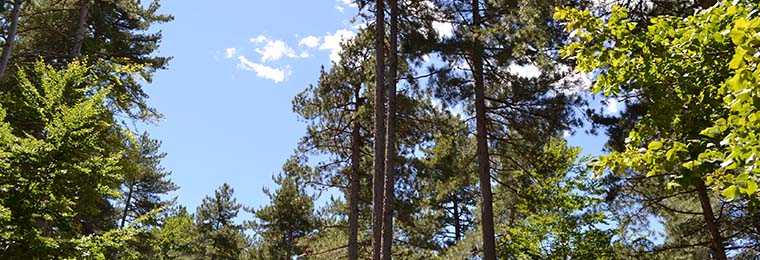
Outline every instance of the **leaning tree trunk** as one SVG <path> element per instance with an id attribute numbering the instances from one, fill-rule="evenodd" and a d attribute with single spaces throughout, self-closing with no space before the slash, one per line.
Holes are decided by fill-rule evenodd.
<path id="1" fill-rule="evenodd" d="M 495 260 L 496 258 L 494 226 L 490 172 L 487 130 L 486 124 L 487 124 L 486 112 L 482 54 L 483 50 L 480 41 L 477 37 L 473 37 L 472 64 L 472 72 L 475 84 L 476 133 L 477 143 L 478 171 L 480 184 L 481 202 L 481 219 L 483 242 L 483 255 L 485 260 Z M 479 33 L 480 23 L 479 0 L 472 0 L 472 6 L 473 34 Z"/>
<path id="2" fill-rule="evenodd" d="M 697 191 L 703 212 L 703 217 L 705 221 L 708 231 L 711 237 L 711 247 L 713 254 L 714 259 L 719 260 L 726 260 L 727 258 L 724 247 L 723 242 L 723 238 L 721 234 L 718 226 L 716 222 L 710 200 L 704 183 L 700 183 L 697 187 Z"/>
<path id="3" fill-rule="evenodd" d="M 362 105 L 362 100 L 360 94 L 361 84 L 354 85 L 354 96 L 355 108 L 353 112 L 353 122 L 351 150 L 351 157 L 349 193 L 348 203 L 349 203 L 349 217 L 348 260 L 357 260 L 359 256 L 358 253 L 358 238 L 359 220 L 358 222 L 359 212 L 358 206 L 359 198 L 359 189 L 360 181 L 359 182 L 360 173 L 359 175 L 361 155 L 361 147 L 362 143 L 361 136 L 361 125 L 359 115 L 359 109 Z"/>
<path id="4" fill-rule="evenodd" d="M 395 172 L 394 161 L 396 154 L 395 127 L 396 129 L 396 84 L 398 56 L 397 46 L 398 28 L 398 5 L 397 0 L 390 0 L 390 17 L 389 62 L 387 98 L 387 107 L 388 105 L 387 118 L 386 144 L 385 151 L 385 186 L 383 216 L 383 234 L 381 255 L 383 260 L 391 260 L 393 239 L 393 227 L 394 177 Z"/>
<path id="5" fill-rule="evenodd" d="M 77 26 L 77 30 L 75 35 L 74 44 L 71 50 L 70 56 L 74 58 L 81 56 L 84 36 L 86 29 L 87 19 L 89 7 L 89 0 L 80 0 L 80 6 L 78 19 Z"/>
<path id="6" fill-rule="evenodd" d="M 121 221 L 120 222 L 119 228 L 122 229 L 125 225 L 126 221 L 130 208 L 131 201 L 133 196 L 133 192 L 135 184 L 136 183 L 132 182 L 131 181 L 125 202 L 124 210 Z"/>
<path id="7" fill-rule="evenodd" d="M 384 87 L 385 83 L 384 74 L 385 65 L 384 60 L 384 33 L 385 29 L 384 22 L 384 0 L 376 0 L 375 44 L 376 62 L 375 74 L 374 135 L 375 140 L 373 150 L 374 155 L 373 162 L 373 196 L 372 227 L 373 237 L 372 241 L 373 251 L 373 260 L 381 260 L 381 253 L 383 202 L 384 183 L 385 133 L 385 91 Z"/>
<path id="8" fill-rule="evenodd" d="M 0 57 L 0 79 L 2 79 L 4 75 L 11 57 L 13 48 L 17 34 L 18 24 L 23 0 L 16 0 L 13 5 L 13 7 L 10 18 L 11 24 L 6 37 L 6 43 L 1 56 Z"/>

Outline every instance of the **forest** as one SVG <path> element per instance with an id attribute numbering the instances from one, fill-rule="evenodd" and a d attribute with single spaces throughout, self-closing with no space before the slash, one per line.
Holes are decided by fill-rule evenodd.
<path id="1" fill-rule="evenodd" d="M 486 259 L 760 259 L 760 241 L 760 71 L 760 0 L 665 0 L 343 0 L 356 6 L 354 36 L 341 42 L 339 55 L 292 98 L 292 112 L 307 126 L 293 152 L 273 179 L 277 187 L 253 187 L 245 183 L 222 184 L 193 210 L 177 202 L 174 176 L 184 174 L 165 167 L 162 142 L 134 125 L 161 124 L 163 116 L 148 98 L 154 76 L 171 69 L 172 58 L 159 54 L 163 33 L 158 27 L 176 18 L 162 9 L 159 1 L 121 0 L 0 0 L 0 259 Z M 567 141 L 571 135 L 585 133 L 604 141 L 604 154 L 590 155 Z M 261 189 L 268 199 L 260 208 L 236 198 L 235 189 Z M 598 109 L 613 101 L 621 104 L 621 112 L 613 114 Z M 452 33 L 444 36 L 435 28 L 443 24 L 451 25 Z M 534 76 L 519 68 L 534 68 Z"/>

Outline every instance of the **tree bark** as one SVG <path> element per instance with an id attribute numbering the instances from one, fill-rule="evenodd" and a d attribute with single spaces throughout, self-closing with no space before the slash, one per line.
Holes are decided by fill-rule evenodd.
<path id="1" fill-rule="evenodd" d="M 372 238 L 373 254 L 373 260 L 381 260 L 383 201 L 384 186 L 385 130 L 385 82 L 384 74 L 385 70 L 384 37 L 385 28 L 384 9 L 384 0 L 376 0 L 375 43 L 376 63 L 375 74 L 374 135 L 375 140 L 373 150 L 374 155 L 373 162 L 373 199 L 372 222 L 373 240 Z"/>
<path id="2" fill-rule="evenodd" d="M 361 95 L 360 97 L 361 84 L 354 86 L 354 92 L 355 108 L 353 118 L 352 140 L 351 153 L 351 163 L 349 193 L 349 227 L 348 250 L 348 260 L 358 260 L 358 233 L 359 223 L 358 219 L 359 215 L 358 205 L 359 199 L 359 194 L 360 176 L 359 172 L 360 168 L 361 152 L 361 147 L 362 143 L 361 136 L 361 127 L 359 115 L 359 109 L 362 104 Z"/>
<path id="3" fill-rule="evenodd" d="M 710 234 L 711 238 L 711 247 L 713 254 L 714 259 L 719 260 L 726 260 L 727 258 L 724 247 L 723 243 L 723 239 L 718 226 L 715 222 L 715 218 L 709 197 L 704 183 L 700 183 L 697 187 L 697 191 L 703 212 L 703 217 L 705 221 L 707 229 Z"/>
<path id="4" fill-rule="evenodd" d="M 462 229 L 461 224 L 461 220 L 459 210 L 459 199 L 457 195 L 454 195 L 452 202 L 453 204 L 453 216 L 455 236 L 455 241 L 457 242 L 461 240 Z"/>
<path id="5" fill-rule="evenodd" d="M 3 78 L 12 54 L 13 47 L 17 36 L 18 24 L 23 0 L 16 0 L 13 5 L 10 19 L 11 23 L 8 33 L 6 37 L 6 43 L 1 56 L 0 57 L 0 79 Z"/>
<path id="6" fill-rule="evenodd" d="M 487 123 L 486 112 L 482 54 L 483 50 L 479 39 L 473 36 L 472 70 L 475 86 L 476 131 L 477 145 L 478 171 L 480 184 L 481 202 L 481 225 L 483 240 L 483 252 L 484 260 L 496 260 L 494 227 L 491 186 L 487 129 Z M 480 9 L 478 0 L 473 0 L 472 5 L 473 33 L 477 33 L 480 27 Z"/>
<path id="7" fill-rule="evenodd" d="M 385 154 L 385 183 L 383 215 L 383 235 L 381 256 L 383 260 L 390 260 L 392 255 L 393 233 L 393 229 L 394 193 L 395 183 L 394 179 L 395 171 L 394 161 L 396 156 L 396 140 L 395 136 L 396 120 L 396 99 L 397 83 L 396 79 L 397 75 L 398 61 L 398 5 L 397 0 L 389 0 L 390 18 L 389 61 L 387 96 L 387 122 Z"/>
<path id="8" fill-rule="evenodd" d="M 86 28 L 87 20 L 89 5 L 89 0 L 80 0 L 80 4 L 79 15 L 77 25 L 77 30 L 75 35 L 74 44 L 70 55 L 75 58 L 80 57 L 83 43 L 84 36 Z"/>
<path id="9" fill-rule="evenodd" d="M 124 210 L 121 221 L 120 222 L 119 229 L 121 229 L 124 227 L 128 214 L 133 192 L 135 183 L 133 181 L 130 185 L 129 189 L 125 203 Z"/>

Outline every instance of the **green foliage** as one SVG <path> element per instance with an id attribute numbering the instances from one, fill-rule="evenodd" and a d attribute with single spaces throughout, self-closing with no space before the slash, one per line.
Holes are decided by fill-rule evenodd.
<path id="1" fill-rule="evenodd" d="M 160 164 L 166 154 L 159 151 L 161 143 L 153 139 L 145 132 L 139 136 L 135 136 L 132 132 L 126 131 L 125 137 L 126 141 L 126 147 L 121 162 L 121 169 L 124 179 L 120 187 L 120 194 L 119 201 L 122 206 L 120 214 L 120 227 L 129 221 L 149 213 L 154 210 L 168 206 L 173 202 L 171 201 L 165 201 L 160 197 L 179 188 L 167 177 L 172 173 L 165 170 Z"/>
<path id="2" fill-rule="evenodd" d="M 736 5 L 726 2 L 720 5 L 683 19 L 667 17 L 654 18 L 644 33 L 635 33 L 636 23 L 628 21 L 626 9 L 616 8 L 606 22 L 585 11 L 559 10 L 555 17 L 568 20 L 567 29 L 574 32 L 578 39 L 563 49 L 563 54 L 577 58 L 578 70 L 588 72 L 597 71 L 599 75 L 592 90 L 607 95 L 618 95 L 624 89 L 638 92 L 652 106 L 630 134 L 625 151 L 601 157 L 595 168 L 599 173 L 607 167 L 618 174 L 628 169 L 645 172 L 651 177 L 666 178 L 669 188 L 694 186 L 703 181 L 717 189 L 722 189 L 725 198 L 734 198 L 739 195 L 754 196 L 757 192 L 754 156 L 757 141 L 754 135 L 754 79 L 752 75 L 755 69 L 752 47 L 759 40 L 753 40 L 752 32 L 760 21 L 751 22 L 747 18 L 754 5 L 740 2 Z"/>
<path id="3" fill-rule="evenodd" d="M 311 234 L 317 228 L 318 223 L 314 213 L 314 198 L 306 194 L 298 179 L 291 174 L 301 166 L 287 163 L 284 169 L 285 173 L 275 178 L 275 182 L 281 186 L 274 193 L 264 188 L 264 192 L 270 198 L 271 204 L 257 210 L 249 210 L 255 215 L 256 220 L 248 223 L 257 234 L 260 240 L 256 245 L 256 253 L 252 255 L 252 259 L 279 259 L 283 260 L 292 259 L 305 253 L 308 247 L 299 243 L 301 239 Z"/>
<path id="4" fill-rule="evenodd" d="M 131 117 L 146 120 L 155 120 L 161 115 L 147 104 L 147 95 L 142 88 L 142 82 L 150 82 L 155 71 L 165 69 L 170 58 L 155 55 L 162 36 L 160 31 L 156 31 L 154 25 L 174 20 L 172 16 L 158 13 L 160 5 L 158 0 L 146 4 L 136 0 L 111 0 L 107 1 L 89 1 L 88 15 L 84 23 L 85 31 L 81 53 L 93 66 L 89 73 L 96 75 L 101 79 L 99 86 L 109 88 L 109 105 L 114 112 L 124 113 Z M 76 33 L 79 28 L 79 11 L 81 0 L 68 0 L 66 1 L 25 1 L 20 25 L 17 45 L 10 68 L 29 68 L 41 57 L 49 64 L 61 68 L 78 57 L 71 56 Z M 1 83 L 9 90 L 13 91 L 14 79 L 6 76 Z M 27 53 L 27 55 L 16 55 L 15 53 Z"/>
<path id="5" fill-rule="evenodd" d="M 163 221 L 161 228 L 152 230 L 156 238 L 155 245 L 159 251 L 155 256 L 155 259 L 194 259 L 193 254 L 196 250 L 193 243 L 196 241 L 198 234 L 197 228 L 194 223 L 192 215 L 188 213 L 186 208 L 180 207 L 169 214 Z"/>
<path id="6" fill-rule="evenodd" d="M 4 250 L 0 254 L 4 258 L 14 258 L 23 257 L 28 259 L 71 258 L 87 255 L 98 258 L 102 257 L 107 248 L 115 247 L 121 240 L 129 237 L 130 232 L 111 232 L 100 235 L 88 234 L 87 225 L 76 220 L 84 215 L 95 215 L 98 211 L 97 203 L 116 194 L 112 189 L 121 176 L 118 172 L 119 153 L 110 153 L 108 140 L 112 134 L 113 123 L 109 111 L 103 106 L 107 90 L 91 91 L 96 79 L 89 76 L 89 67 L 76 62 L 59 71 L 39 61 L 31 72 L 19 71 L 21 96 L 3 97 L 17 109 L 11 113 L 22 113 L 28 122 L 8 122 L 4 116 L 9 112 L 0 107 L 0 140 L 0 204 Z M 25 124 L 30 126 L 21 130 L 10 126 Z"/>
<path id="7" fill-rule="evenodd" d="M 511 259 L 614 259 L 613 252 L 609 247 L 612 236 L 612 232 L 598 228 L 607 221 L 605 215 L 596 208 L 599 200 L 599 193 L 594 182 L 590 181 L 590 171 L 581 165 L 585 163 L 583 158 L 579 158 L 580 147 L 569 147 L 565 141 L 554 139 L 544 146 L 543 153 L 539 155 L 531 171 L 514 171 L 510 176 L 522 185 L 500 186 L 495 195 L 503 198 L 499 203 L 506 218 L 503 223 L 504 236 L 499 240 L 498 246 L 503 254 Z M 517 194 L 513 199 L 502 197 L 510 193 Z"/>
<path id="8" fill-rule="evenodd" d="M 195 243 L 198 251 L 197 257 L 207 259 L 239 259 L 248 242 L 246 238 L 241 225 L 235 224 L 235 220 L 242 205 L 239 204 L 233 196 L 234 190 L 226 183 L 216 190 L 213 197 L 209 196 L 206 197 L 196 211 L 195 220 L 198 232 L 198 239 Z"/>

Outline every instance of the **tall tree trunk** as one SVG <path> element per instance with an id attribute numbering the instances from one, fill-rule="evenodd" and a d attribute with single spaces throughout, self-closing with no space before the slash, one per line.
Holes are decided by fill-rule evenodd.
<path id="1" fill-rule="evenodd" d="M 397 0 L 389 0 L 390 16 L 389 63 L 387 95 L 387 123 L 385 156 L 385 180 L 384 184 L 385 188 L 383 214 L 383 235 L 381 256 L 383 260 L 390 260 L 392 255 L 393 233 L 394 188 L 395 183 L 394 180 L 395 170 L 394 161 L 396 157 L 396 139 L 395 135 L 396 121 L 396 98 L 397 86 L 398 50 L 397 44 L 398 38 L 398 5 Z"/>
<path id="2" fill-rule="evenodd" d="M 385 74 L 384 34 L 385 30 L 384 7 L 384 0 L 376 0 L 375 46 L 376 60 L 375 82 L 374 127 L 374 136 L 375 140 L 373 150 L 374 155 L 373 162 L 373 208 L 372 212 L 373 250 L 373 260 L 381 260 L 383 202 L 384 182 L 385 136 L 385 83 L 384 72 Z"/>
<path id="3" fill-rule="evenodd" d="M 362 141 L 361 138 L 361 127 L 359 115 L 359 109 L 362 105 L 362 100 L 360 94 L 361 84 L 354 85 L 354 96 L 355 108 L 353 116 L 352 143 L 351 150 L 351 163 L 349 193 L 349 222 L 348 255 L 349 260 L 358 260 L 358 233 L 359 223 L 358 219 L 359 215 L 359 209 L 358 209 L 360 177 L 359 170 L 360 170 L 361 150 Z"/>
<path id="4" fill-rule="evenodd" d="M 13 5 L 10 19 L 11 23 L 8 33 L 6 37 L 6 43 L 3 49 L 2 55 L 0 57 L 0 79 L 2 79 L 4 75 L 11 57 L 13 48 L 17 34 L 18 24 L 23 0 L 16 0 Z"/>
<path id="5" fill-rule="evenodd" d="M 131 201 L 135 183 L 134 180 L 132 183 L 131 181 L 125 202 L 124 210 L 121 221 L 120 222 L 119 229 L 121 229 L 124 227 L 130 208 L 129 208 Z"/>
<path id="6" fill-rule="evenodd" d="M 80 0 L 80 4 L 79 15 L 77 25 L 77 29 L 74 41 L 74 45 L 71 51 L 70 55 L 75 58 L 81 56 L 81 52 L 83 43 L 84 36 L 86 28 L 87 20 L 89 5 L 89 0 Z"/>
<path id="7" fill-rule="evenodd" d="M 713 253 L 714 259 L 719 260 L 726 260 L 727 258 L 724 247 L 723 243 L 723 239 L 721 234 L 719 228 L 715 222 L 715 218 L 709 197 L 704 183 L 700 183 L 697 187 L 697 191 L 703 212 L 703 217 L 705 221 L 708 231 L 711 237 L 711 246 Z"/>
<path id="8" fill-rule="evenodd" d="M 477 145 L 478 169 L 481 198 L 481 225 L 483 240 L 483 255 L 485 260 L 496 260 L 494 227 L 491 186 L 488 143 L 487 132 L 487 125 L 483 68 L 483 49 L 479 39 L 473 36 L 472 70 L 475 86 L 476 131 Z M 478 33 L 480 26 L 480 9 L 478 0 L 473 0 L 472 5 L 473 33 Z"/>

